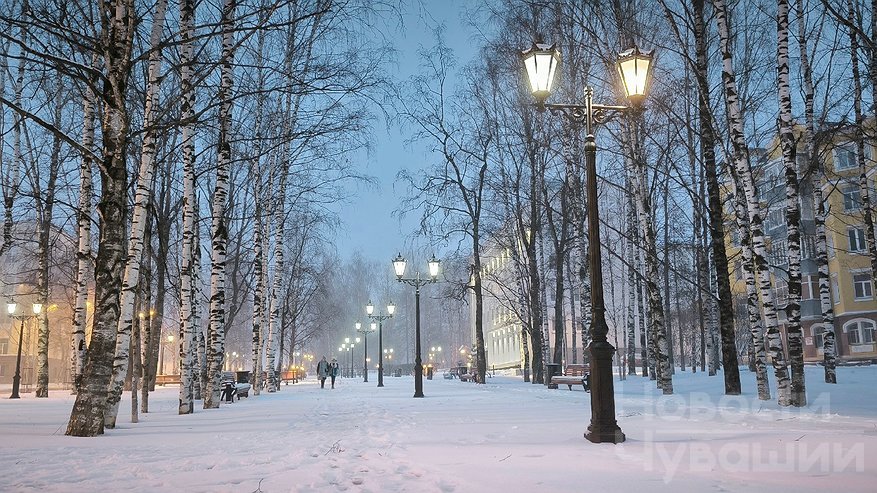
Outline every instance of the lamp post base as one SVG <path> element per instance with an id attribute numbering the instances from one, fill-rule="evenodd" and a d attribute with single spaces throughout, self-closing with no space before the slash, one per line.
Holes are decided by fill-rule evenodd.
<path id="1" fill-rule="evenodd" d="M 19 393 L 20 385 L 20 381 L 21 377 L 17 375 L 13 377 L 13 382 L 12 393 L 10 397 L 10 399 L 19 399 L 20 397 Z"/>
<path id="2" fill-rule="evenodd" d="M 591 373 L 590 380 L 592 420 L 584 437 L 592 443 L 619 443 L 624 442 L 626 437 L 618 425 L 615 418 L 614 385 L 612 371 L 612 358 L 616 349 L 607 341 L 592 341 L 588 347 L 591 357 Z"/>

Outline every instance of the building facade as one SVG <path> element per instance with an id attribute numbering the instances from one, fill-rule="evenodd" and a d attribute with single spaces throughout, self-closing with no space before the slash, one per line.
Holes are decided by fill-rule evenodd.
<path id="1" fill-rule="evenodd" d="M 848 133 L 839 130 L 820 155 L 826 171 L 816 185 L 820 187 L 827 206 L 826 230 L 834 323 L 830 328 L 823 321 L 819 296 L 816 248 L 814 185 L 812 180 L 802 180 L 799 188 L 801 212 L 801 272 L 802 276 L 801 321 L 804 334 L 804 361 L 817 362 L 823 360 L 823 343 L 825 331 L 834 329 L 839 362 L 877 360 L 874 332 L 877 325 L 877 300 L 874 293 L 874 281 L 865 237 L 859 168 L 855 146 Z M 788 303 L 788 251 L 785 212 L 785 187 L 784 170 L 779 149 L 775 146 L 767 150 L 752 150 L 753 167 L 757 169 L 757 185 L 765 219 L 764 226 L 767 255 L 781 328 L 785 335 L 786 323 L 785 307 Z M 730 219 L 726 224 L 729 232 L 727 242 L 729 258 L 736 259 L 732 264 L 732 287 L 738 304 L 745 304 L 746 289 L 743 278 L 738 237 L 735 223 Z M 874 182 L 875 162 L 872 158 L 874 141 L 865 144 L 865 157 L 871 189 Z M 805 169 L 808 161 L 805 148 L 802 142 L 798 150 L 799 169 Z M 736 324 L 749 324 L 745 317 L 746 309 L 738 306 Z"/>

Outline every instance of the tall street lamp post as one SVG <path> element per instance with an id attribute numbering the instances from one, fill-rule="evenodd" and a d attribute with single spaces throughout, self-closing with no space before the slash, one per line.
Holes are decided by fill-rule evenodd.
<path id="1" fill-rule="evenodd" d="M 369 301 L 366 307 L 366 313 L 369 318 L 376 321 L 378 325 L 379 343 L 378 381 L 377 387 L 383 387 L 383 359 L 382 328 L 382 322 L 392 317 L 395 312 L 395 306 L 392 301 L 387 304 L 386 309 L 387 313 L 380 312 L 377 314 L 373 313 L 375 308 L 371 301 Z"/>
<path id="2" fill-rule="evenodd" d="M 424 279 L 418 270 L 414 278 L 407 278 L 403 277 L 406 269 L 406 261 L 399 253 L 393 261 L 393 266 L 398 281 L 415 287 L 415 356 L 415 392 L 413 397 L 418 398 L 424 397 L 423 390 L 423 370 L 421 354 L 420 319 L 420 288 L 427 284 L 436 282 L 440 266 L 440 261 L 433 255 L 428 262 L 429 278 Z"/>
<path id="3" fill-rule="evenodd" d="M 356 337 L 354 341 L 351 341 L 351 338 L 345 338 L 345 344 L 341 347 L 345 347 L 348 352 L 349 363 L 347 367 L 346 376 L 350 378 L 354 376 L 353 358 L 354 354 L 353 350 L 360 341 L 360 337 Z M 345 363 L 348 363 L 346 360 Z"/>
<path id="4" fill-rule="evenodd" d="M 366 383 L 368 382 L 368 359 L 367 355 L 368 351 L 367 340 L 368 334 L 374 331 L 374 328 L 370 327 L 363 326 L 361 322 L 358 321 L 354 323 L 356 332 L 363 334 L 364 350 L 363 382 Z"/>
<path id="5" fill-rule="evenodd" d="M 10 300 L 7 305 L 7 312 L 12 318 L 20 320 L 20 326 L 18 346 L 16 360 L 16 367 L 13 379 L 12 393 L 9 399 L 16 399 L 21 398 L 19 394 L 21 377 L 20 371 L 23 340 L 23 333 L 25 321 L 39 316 L 42 310 L 42 303 L 35 303 L 32 305 L 33 315 L 16 315 L 17 304 L 14 300 Z"/>
<path id="6" fill-rule="evenodd" d="M 587 189 L 588 252 L 591 281 L 591 342 L 588 347 L 591 355 L 591 422 L 584 437 L 594 443 L 610 442 L 621 443 L 626 437 L 616 422 L 615 413 L 614 388 L 611 362 L 616 349 L 608 342 L 608 326 L 606 322 L 603 290 L 596 178 L 596 143 L 593 128 L 616 114 L 641 112 L 649 81 L 649 70 L 652 64 L 652 52 L 641 52 L 635 47 L 618 55 L 616 63 L 630 106 L 601 105 L 593 103 L 593 89 L 587 86 L 584 92 L 585 104 L 546 104 L 545 100 L 550 94 L 561 59 L 560 51 L 554 45 L 535 43 L 533 47 L 522 53 L 531 91 L 537 102 L 537 108 L 541 111 L 547 109 L 553 114 L 559 114 L 576 124 L 584 124 L 586 133 L 585 152 Z"/>

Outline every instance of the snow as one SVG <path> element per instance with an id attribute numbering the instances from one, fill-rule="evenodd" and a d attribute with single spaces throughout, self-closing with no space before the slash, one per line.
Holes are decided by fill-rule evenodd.
<path id="1" fill-rule="evenodd" d="M 340 379 L 335 389 L 320 389 L 313 379 L 216 408 L 178 417 L 176 388 L 160 388 L 150 396 L 151 411 L 136 424 L 130 423 L 130 393 L 124 393 L 117 428 L 96 439 L 63 436 L 74 398 L 66 391 L 51 391 L 49 399 L 37 399 L 29 392 L 20 400 L 0 399 L 0 467 L 3 491 L 91 492 L 95 491 L 156 492 L 185 490 L 191 492 L 427 492 L 732 491 L 875 491 L 877 487 L 877 367 L 839 367 L 837 386 L 822 383 L 821 367 L 807 367 L 809 407 L 782 410 L 773 402 L 758 402 L 753 375 L 741 368 L 745 394 L 736 398 L 722 396 L 722 377 L 678 372 L 674 378 L 675 396 L 661 396 L 648 379 L 635 376 L 615 383 L 618 421 L 628 440 L 622 444 L 593 444 L 582 438 L 590 417 L 590 395 L 580 390 L 550 389 L 510 376 L 496 376 L 483 386 L 446 379 L 424 380 L 425 399 L 413 399 L 413 377 L 386 377 L 384 388 L 377 388 L 374 373 L 366 384 L 359 379 Z"/>

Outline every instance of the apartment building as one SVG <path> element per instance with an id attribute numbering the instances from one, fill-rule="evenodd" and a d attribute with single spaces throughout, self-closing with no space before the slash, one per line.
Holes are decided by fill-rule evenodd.
<path id="1" fill-rule="evenodd" d="M 866 243 L 856 147 L 848 131 L 838 130 L 820 153 L 826 171 L 818 183 L 828 207 L 826 227 L 834 320 L 833 327 L 827 327 L 822 318 L 818 287 L 814 214 L 815 210 L 813 182 L 804 179 L 799 188 L 801 197 L 802 281 L 801 317 L 804 334 L 804 349 L 805 361 L 817 362 L 823 359 L 823 337 L 826 330 L 835 330 L 839 362 L 877 360 L 877 346 L 874 339 L 877 322 L 877 300 L 874 293 L 874 281 Z M 785 334 L 785 307 L 788 301 L 788 259 L 785 217 L 785 184 L 780 151 L 775 144 L 769 148 L 753 150 L 751 156 L 757 175 L 759 195 L 764 211 L 767 254 L 781 326 Z M 745 304 L 745 293 L 736 227 L 729 215 L 727 245 L 732 264 L 732 289 L 737 299 L 737 324 L 747 325 L 746 312 L 739 304 Z M 868 142 L 864 148 L 868 174 L 873 187 L 876 165 L 872 158 L 874 142 Z M 804 170 L 807 162 L 806 149 L 802 141 L 798 150 L 799 167 Z"/>

